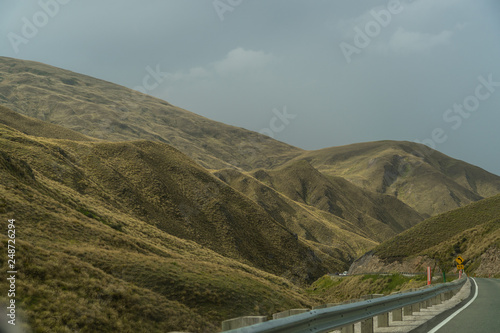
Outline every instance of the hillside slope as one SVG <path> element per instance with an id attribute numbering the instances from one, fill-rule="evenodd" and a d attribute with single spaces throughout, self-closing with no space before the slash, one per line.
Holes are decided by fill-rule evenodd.
<path id="1" fill-rule="evenodd" d="M 371 192 L 358 187 L 340 177 L 327 176 L 316 169 L 306 161 L 302 160 L 295 162 L 291 162 L 279 168 L 267 171 L 261 170 L 252 173 L 255 177 L 293 200 L 319 209 L 349 221 L 363 230 L 374 240 L 380 241 L 407 229 L 423 220 L 421 216 L 408 206 L 393 197 Z"/>
<path id="2" fill-rule="evenodd" d="M 454 209 L 500 192 L 500 178 L 472 165 L 456 160 L 422 145 L 408 142 L 383 141 L 328 148 L 315 151 L 305 151 L 257 133 L 210 120 L 174 106 L 164 101 L 115 84 L 39 63 L 0 57 L 0 103 L 19 113 L 71 129 L 90 137 L 111 141 L 148 140 L 170 144 L 207 169 L 216 170 L 234 168 L 244 171 L 279 168 L 289 161 L 306 160 L 317 170 L 328 176 L 341 177 L 366 190 L 395 197 L 418 212 L 421 216 L 430 216 Z"/>
<path id="3" fill-rule="evenodd" d="M 274 170 L 257 170 L 245 175 L 235 170 L 218 171 L 216 175 L 234 188 L 248 196 L 262 207 L 278 221 L 283 224 L 289 229 L 310 240 L 317 241 L 330 246 L 334 244 L 344 244 L 351 247 L 355 244 L 361 245 L 360 241 L 353 237 L 353 233 L 371 241 L 371 244 L 385 240 L 423 220 L 421 216 L 409 207 L 392 197 L 374 193 L 361 189 L 339 177 L 329 177 L 322 174 L 305 161 L 299 161 Z M 358 251 L 367 247 L 359 246 Z M 329 228 L 329 232 L 319 225 Z M 345 232 L 334 231 L 339 228 Z"/>
<path id="4" fill-rule="evenodd" d="M 0 57 L 0 104 L 24 115 L 62 126 L 89 136 L 111 141 L 125 141 L 142 139 L 167 143 L 177 148 L 204 167 L 217 169 L 236 166 L 245 169 L 251 169 L 257 167 L 269 167 L 297 155 L 302 150 L 254 132 L 213 121 L 172 105 L 167 102 L 115 84 L 36 62 Z"/>
<path id="5" fill-rule="evenodd" d="M 319 251 L 329 253 L 340 262 L 348 263 L 380 242 L 374 241 L 364 228 L 359 227 L 348 221 L 316 208 L 292 200 L 248 174 L 245 174 L 233 169 L 219 170 L 215 175 L 238 191 L 244 194 L 263 208 L 274 219 L 299 237 L 307 241 L 311 246 Z"/>
<path id="6" fill-rule="evenodd" d="M 258 205 L 239 194 L 175 149 L 165 144 L 143 141 L 124 143 L 96 142 L 81 142 L 65 140 L 32 139 L 3 126 L 2 140 L 2 152 L 7 160 L 11 158 L 26 162 L 26 169 L 35 170 L 48 180 L 47 188 L 52 189 L 63 186 L 65 192 L 69 191 L 81 196 L 94 199 L 106 210 L 124 212 L 174 236 L 195 241 L 225 256 L 237 259 L 277 274 L 283 274 L 289 267 L 299 267 L 312 259 L 307 248 L 288 231 L 271 218 Z M 83 211 L 97 219 L 107 220 L 89 204 L 73 208 Z M 307 269 L 316 276 L 326 269 L 314 264 Z"/>
<path id="7" fill-rule="evenodd" d="M 494 196 L 428 219 L 376 247 L 351 266 L 351 272 L 360 272 L 368 270 L 384 271 L 404 269 L 405 271 L 422 270 L 425 265 L 431 265 L 446 271 L 452 270 L 455 264 L 454 259 L 460 254 L 465 260 L 465 269 L 467 273 L 484 275 L 493 274 L 500 275 L 500 195 Z"/>
<path id="8" fill-rule="evenodd" d="M 86 136 L 82 134 L 63 127 L 44 122 L 34 118 L 24 116 L 5 107 L 0 104 L 0 123 L 17 130 L 25 134 L 38 137 L 61 139 L 65 139 L 77 141 L 99 141 L 99 139 Z"/>
<path id="9" fill-rule="evenodd" d="M 327 271 L 330 256 L 320 253 L 321 259 L 306 244 L 269 217 L 261 208 L 214 177 L 177 150 L 164 144 L 142 141 L 119 143 L 51 139 L 29 136 L 2 124 L 0 128 L 0 226 L 6 230 L 8 219 L 16 219 L 16 250 L 18 275 L 19 307 L 24 310 L 29 325 L 36 331 L 80 330 L 87 331 L 130 331 L 141 332 L 183 330 L 194 332 L 216 332 L 222 320 L 241 315 L 267 314 L 293 307 L 309 306 L 311 302 L 289 279 L 302 284 L 313 281 Z M 37 127 L 38 132 L 50 131 L 54 137 L 71 135 L 70 130 L 54 130 L 53 124 L 44 129 Z M 198 211 L 189 215 L 180 211 L 183 203 Z M 7 247 L 7 236 L 2 234 L 0 240 L 3 249 Z M 1 257 L 0 266 L 7 272 L 7 260 Z M 7 289 L 7 280 L 3 279 L 0 286 Z M 24 119 L 20 128 L 31 122 Z M 339 264 L 332 259 L 333 266 Z"/>
<path id="10" fill-rule="evenodd" d="M 343 271 L 354 258 L 426 217 L 469 204 L 500 192 L 500 178 L 481 169 L 412 143 L 388 141 L 359 144 L 313 151 L 305 151 L 256 133 L 209 120 L 160 100 L 108 82 L 42 64 L 0 57 L 0 225 L 5 228 L 7 219 L 16 217 L 19 229 L 20 301 L 27 314 L 29 324 L 39 332 L 57 328 L 74 331 L 168 331 L 214 332 L 222 320 L 241 315 L 267 314 L 288 308 L 309 306 L 313 302 L 300 288 L 328 272 Z M 443 237 L 456 227 L 451 224 L 436 232 L 438 241 L 422 248 L 416 261 L 445 262 L 438 254 L 459 250 L 474 259 L 467 268 L 476 271 L 485 270 L 497 252 L 497 221 L 487 219 L 498 212 L 493 211 L 484 221 L 471 218 L 446 243 Z M 402 255 L 391 255 L 376 260 L 398 265 Z M 419 235 L 411 234 L 404 244 L 411 244 Z M 0 239 L 3 247 L 7 242 L 4 234 Z M 3 270 L 7 265 L 5 258 L 0 260 Z M 475 239 L 465 236 L 472 230 Z"/>
<path id="11" fill-rule="evenodd" d="M 322 173 L 327 175 L 342 177 L 361 187 L 377 193 L 387 194 L 397 198 L 422 214 L 430 216 L 464 206 L 472 202 L 500 193 L 500 177 L 465 162 L 454 159 L 420 144 L 410 142 L 380 141 L 328 148 L 316 151 L 305 152 L 294 160 L 305 160 Z"/>

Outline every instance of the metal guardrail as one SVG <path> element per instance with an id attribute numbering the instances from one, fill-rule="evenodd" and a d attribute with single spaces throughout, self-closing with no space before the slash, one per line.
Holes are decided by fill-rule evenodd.
<path id="1" fill-rule="evenodd" d="M 330 274 L 328 275 L 336 277 L 347 276 L 351 276 L 370 275 L 374 275 L 389 276 L 397 274 L 405 276 L 424 276 L 428 274 L 425 272 L 416 272 L 418 273 L 412 272 L 364 272 L 362 273 L 353 273 L 346 275 L 334 274 Z M 460 275 L 457 273 L 449 273 L 445 275 L 447 276 L 454 277 Z"/>
<path id="2" fill-rule="evenodd" d="M 452 292 L 462 287 L 467 279 L 466 277 L 459 280 L 429 287 L 425 287 L 425 289 L 404 293 L 391 295 L 371 300 L 364 301 L 322 309 L 312 310 L 308 312 L 290 317 L 273 320 L 233 330 L 225 331 L 225 333 L 301 333 L 305 332 L 316 333 L 321 333 L 351 325 L 389 312 L 429 300 L 434 298 L 445 292 Z"/>

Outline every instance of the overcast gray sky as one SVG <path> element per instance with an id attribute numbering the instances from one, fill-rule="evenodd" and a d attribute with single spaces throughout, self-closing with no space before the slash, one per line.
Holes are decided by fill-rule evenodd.
<path id="1" fill-rule="evenodd" d="M 0 55 L 42 62 L 138 89 L 211 119 L 272 135 L 277 139 L 305 149 L 315 149 L 352 143 L 388 139 L 424 142 L 449 155 L 479 166 L 500 175 L 499 143 L 500 103 L 500 4 L 494 0 L 333 1 L 279 0 L 164 0 L 136 1 L 54 0 L 26 1 L 2 0 L 0 4 Z M 150 72 L 161 71 L 156 81 Z"/>

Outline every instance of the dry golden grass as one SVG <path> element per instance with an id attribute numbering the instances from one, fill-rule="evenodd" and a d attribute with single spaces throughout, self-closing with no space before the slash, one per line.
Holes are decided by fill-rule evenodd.
<path id="1" fill-rule="evenodd" d="M 325 274 L 326 267 L 317 259 L 308 246 L 270 218 L 259 206 L 236 192 L 173 148 L 163 144 L 143 141 L 126 143 L 84 142 L 30 137 L 0 124 L 0 225 L 5 231 L 8 218 L 15 218 L 18 229 L 19 287 L 18 298 L 34 331 L 130 332 L 182 330 L 197 332 L 215 332 L 223 320 L 241 315 L 256 314 L 268 315 L 291 307 L 309 306 L 313 302 L 285 277 L 302 284 Z M 183 202 L 194 207 L 195 212 L 182 212 L 178 209 Z M 2 269 L 6 270 L 6 260 L 1 258 Z M 2 249 L 6 244 L 6 236 L 2 235 Z M 0 284 L 5 291 L 5 278 Z"/>
<path id="2" fill-rule="evenodd" d="M 375 294 L 382 294 L 387 295 L 393 292 L 403 291 L 411 289 L 425 286 L 427 282 L 425 275 L 421 275 L 412 277 L 406 277 L 400 274 L 394 274 L 390 275 L 359 275 L 342 277 L 326 275 L 319 279 L 307 289 L 308 294 L 315 298 L 321 303 L 339 303 L 354 299 L 359 299 L 366 295 Z"/>
<path id="3" fill-rule="evenodd" d="M 305 160 L 291 162 L 275 170 L 254 172 L 255 177 L 265 182 L 294 201 L 314 207 L 348 221 L 358 229 L 362 230 L 369 239 L 377 241 L 385 240 L 423 220 L 421 216 L 408 206 L 402 203 L 393 197 L 371 192 L 358 187 L 342 178 L 329 176 L 320 172 Z"/>
<path id="4" fill-rule="evenodd" d="M 14 128 L 23 133 L 39 137 L 63 139 L 78 141 L 99 141 L 95 138 L 91 138 L 74 131 L 67 129 L 63 127 L 44 122 L 34 118 L 26 117 L 5 107 L 0 104 L 0 123 L 10 127 Z"/>
<path id="5" fill-rule="evenodd" d="M 245 169 L 251 169 L 257 167 L 270 167 L 299 154 L 302 150 L 254 132 L 213 121 L 172 105 L 164 101 L 115 84 L 39 63 L 8 58 L 0 57 L 0 103 L 21 114 L 62 126 L 92 137 L 113 141 L 125 141 L 142 139 L 167 143 L 177 148 L 204 167 L 216 169 L 235 166 Z"/>
<path id="6" fill-rule="evenodd" d="M 354 145 L 307 152 L 256 133 L 212 121 L 154 98 L 111 83 L 38 63 L 0 57 L 0 116 L 0 226 L 4 227 L 8 218 L 19 219 L 20 300 L 34 331 L 68 332 L 119 331 L 125 332 L 181 330 L 196 332 L 215 332 L 221 320 L 242 315 L 269 314 L 290 308 L 314 305 L 322 298 L 301 288 L 326 273 L 345 270 L 352 259 L 386 239 L 420 221 L 422 217 L 449 210 L 500 192 L 500 178 L 475 167 L 412 143 L 387 141 Z M 482 244 L 498 244 L 496 221 L 481 225 L 464 225 L 444 247 L 459 248 L 475 259 L 483 253 Z M 352 282 L 343 293 L 349 297 L 356 288 Z M 467 228 L 473 228 L 473 237 L 464 239 Z M 387 286 L 379 281 L 376 288 Z M 7 263 L 1 258 L 2 270 Z M 3 247 L 6 238 L 0 235 Z M 479 265 L 479 258 L 470 265 Z"/>
<path id="7" fill-rule="evenodd" d="M 361 188 L 395 197 L 425 216 L 431 216 L 500 193 L 500 178 L 472 165 L 450 158 L 425 146 L 407 142 L 382 141 L 329 148 L 308 152 L 277 141 L 263 135 L 209 120 L 160 100 L 115 84 L 39 63 L 0 57 L 0 102 L 16 112 L 66 127 L 91 137 L 114 141 L 123 141 L 143 139 L 168 143 L 181 151 L 206 169 L 239 168 L 246 171 L 276 168 L 293 159 L 309 161 L 311 165 L 325 175 L 345 178 Z"/>
<path id="8" fill-rule="evenodd" d="M 360 255 L 379 243 L 367 236 L 365 230 L 354 225 L 352 223 L 323 210 L 295 201 L 263 183 L 250 175 L 242 173 L 236 170 L 228 169 L 219 171 L 214 174 L 229 184 L 233 188 L 244 194 L 264 208 L 270 216 L 299 237 L 307 240 L 321 258 L 329 263 L 330 271 L 344 271 L 348 267 L 346 263 L 352 258 Z"/>
<path id="9" fill-rule="evenodd" d="M 411 207 L 424 216 L 431 216 L 457 208 L 478 200 L 500 193 L 500 177 L 496 176 L 470 164 L 457 160 L 419 144 L 409 142 L 382 141 L 378 142 L 362 143 L 307 152 L 294 159 L 305 160 L 325 175 L 342 177 L 361 187 L 371 191 L 390 195 L 397 198 Z"/>
<path id="10" fill-rule="evenodd" d="M 454 259 L 460 254 L 465 260 L 465 269 L 467 273 L 474 274 L 481 264 L 481 257 L 491 249 L 500 249 L 500 194 L 428 219 L 375 248 L 374 255 L 388 262 L 419 256 L 425 256 L 434 259 L 439 267 L 446 271 L 454 270 L 455 263 Z M 500 274 L 500 268 L 496 267 L 493 273 Z"/>

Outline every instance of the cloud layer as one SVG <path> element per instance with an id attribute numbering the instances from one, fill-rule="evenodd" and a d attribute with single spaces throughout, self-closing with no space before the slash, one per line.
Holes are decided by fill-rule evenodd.
<path id="1" fill-rule="evenodd" d="M 119 6 L 113 2 L 47 0 L 42 3 L 59 3 L 59 8 L 26 44 L 20 44 L 16 54 L 7 36 L 10 32 L 22 36 L 26 20 L 33 23 L 33 17 L 45 9 L 37 2 L 26 4 L 3 1 L 0 5 L 0 25 L 3 37 L 0 41 L 2 55 L 43 62 L 118 83 L 133 88 L 141 85 L 149 70 L 160 68 L 164 75 L 160 84 L 147 92 L 184 108 L 216 120 L 257 131 L 267 128 L 275 115 L 272 110 L 286 110 L 298 117 L 274 137 L 280 140 L 308 149 L 383 139 L 424 140 L 437 128 L 444 129 L 449 137 L 437 149 L 500 174 L 496 152 L 491 152 L 491 142 L 500 142 L 500 134 L 495 127 L 500 121 L 497 105 L 500 101 L 500 93 L 495 93 L 455 131 L 443 118 L 443 113 L 456 103 L 461 103 L 475 88 L 478 77 L 492 75 L 495 80 L 500 80 L 500 47 L 497 41 L 500 25 L 497 13 L 500 5 L 492 0 L 472 3 L 464 0 L 360 1 L 341 4 L 326 1 L 280 0 L 269 2 L 220 0 L 232 9 L 224 12 L 222 21 L 212 2 L 154 1 L 145 3 L 129 0 L 121 1 Z M 347 62 L 340 43 L 354 46 Z M 390 20 L 383 15 L 391 12 Z"/>

